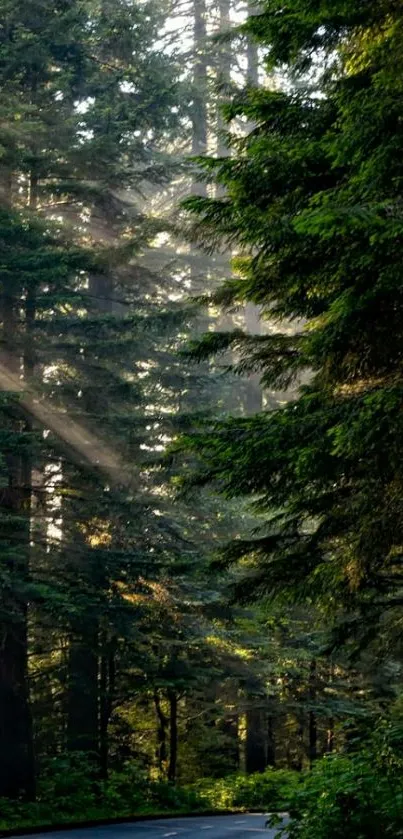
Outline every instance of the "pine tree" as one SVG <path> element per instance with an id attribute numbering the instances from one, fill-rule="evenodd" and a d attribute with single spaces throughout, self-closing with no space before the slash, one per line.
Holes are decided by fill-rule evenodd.
<path id="1" fill-rule="evenodd" d="M 141 703 L 145 678 L 163 700 L 170 745 L 170 779 L 177 773 L 176 744 L 183 731 L 183 707 L 221 668 L 205 642 L 206 624 L 186 619 L 178 637 L 176 614 L 165 614 L 163 643 L 149 617 L 154 614 L 152 591 L 162 585 L 186 591 L 184 575 L 191 567 L 194 613 L 201 610 L 204 552 L 226 526 L 225 517 L 214 508 L 215 531 L 210 535 L 206 521 L 210 504 L 200 511 L 173 504 L 154 454 L 189 421 L 188 415 L 212 398 L 212 386 L 177 356 L 177 350 L 191 323 L 191 313 L 170 300 L 176 279 L 162 270 L 166 256 L 153 243 L 166 221 L 147 215 L 142 192 L 149 191 L 149 205 L 168 184 L 178 162 L 165 154 L 182 125 L 178 118 L 177 63 L 154 48 L 162 10 L 119 3 L 50 5 L 28 2 L 23 12 L 12 2 L 7 7 L 7 43 L 2 71 L 14 95 L 4 105 L 4 185 L 11 188 L 9 227 L 15 217 L 15 232 L 4 231 L 3 292 L 8 314 L 4 319 L 6 347 L 11 354 L 4 366 L 21 398 L 12 432 L 30 439 L 23 452 L 24 480 L 18 500 L 18 516 L 24 507 L 24 530 L 18 549 L 24 557 L 13 578 L 10 595 L 18 602 L 20 586 L 29 578 L 22 609 L 24 711 L 35 713 L 35 743 L 40 756 L 67 751 L 87 753 L 105 778 L 111 749 L 115 756 L 121 748 L 109 734 L 111 725 L 120 727 L 119 710 L 131 696 Z M 31 788 L 24 776 L 14 779 L 8 769 L 2 789 L 7 795 L 33 794 L 33 761 L 29 765 Z M 32 735 L 20 725 L 24 751 L 32 757 Z M 172 634 L 172 653 L 167 657 L 160 649 Z M 22 710 L 14 702 L 13 720 L 22 721 Z M 10 281 L 19 278 L 10 303 Z M 27 644 L 27 602 L 31 635 Z M 18 772 L 28 771 L 19 757 Z M 198 652 L 185 653 L 190 642 Z M 31 665 L 30 681 L 27 670 L 28 652 Z"/>
<path id="2" fill-rule="evenodd" d="M 0 693 L 2 706 L 2 715 L 0 750 L 2 757 L 1 791 L 4 796 L 34 795 L 34 768 L 31 714 L 29 704 L 28 665 L 28 631 L 27 616 L 28 602 L 37 599 L 39 593 L 33 580 L 30 560 L 33 553 L 34 496 L 38 489 L 34 487 L 33 458 L 40 459 L 43 455 L 43 441 L 32 423 L 32 419 L 21 404 L 17 394 L 10 392 L 2 395 L 1 454 L 2 462 L 1 524 L 3 557 L 2 584 L 2 632 Z M 77 253 L 64 247 L 57 234 L 10 208 L 2 211 L 1 227 L 2 273 L 2 315 L 3 359 L 11 376 L 11 392 L 15 380 L 19 381 L 21 369 L 26 374 L 33 346 L 26 343 L 32 336 L 22 310 L 25 301 L 33 298 L 37 290 L 37 279 L 47 285 L 49 296 L 56 292 L 60 282 L 75 272 Z M 91 263 L 83 252 L 81 264 Z"/>
<path id="3" fill-rule="evenodd" d="M 6 9 L 2 71 L 12 95 L 5 103 L 3 177 L 8 203 L 2 230 L 4 247 L 2 295 L 6 369 L 17 377 L 23 369 L 26 393 L 31 388 L 38 405 L 45 398 L 50 407 L 45 419 L 61 411 L 77 421 L 76 436 L 90 440 L 93 429 L 138 466 L 146 436 L 153 447 L 164 432 L 148 435 L 146 424 L 156 428 L 151 411 L 160 412 L 185 379 L 173 359 L 168 330 L 182 328 L 183 314 L 160 312 L 155 322 L 155 303 L 169 297 L 161 277 L 131 260 L 153 237 L 160 226 L 144 217 L 139 201 L 141 185 L 167 182 L 167 163 L 158 146 L 169 137 L 174 123 L 175 63 L 153 47 L 162 16 L 155 8 L 82 4 L 59 5 L 28 2 L 23 11 L 11 2 Z M 117 588 L 121 578 L 134 587 L 141 569 L 154 564 L 156 576 L 183 543 L 172 527 L 170 537 L 150 508 L 153 500 L 145 486 L 136 508 L 129 489 L 108 491 L 107 480 L 116 483 L 117 475 L 90 474 L 81 457 L 83 446 L 75 440 L 65 451 L 58 440 L 60 423 L 45 424 L 46 444 L 42 438 L 44 411 L 38 411 L 40 422 L 37 427 L 11 403 L 16 454 L 8 453 L 10 430 L 3 450 L 8 463 L 10 489 L 3 497 L 5 517 L 11 503 L 19 559 L 6 561 L 13 573 L 6 609 L 16 628 L 5 628 L 2 699 L 7 706 L 1 744 L 4 772 L 1 795 L 33 794 L 32 734 L 29 725 L 27 657 L 27 597 L 30 552 L 35 555 L 33 612 L 38 651 L 49 622 L 59 638 L 68 633 L 67 659 L 61 665 L 60 679 L 67 675 L 66 736 L 69 747 L 99 754 L 101 717 L 105 765 L 105 731 L 114 663 L 110 652 L 130 620 Z M 141 388 L 138 374 L 145 367 L 154 371 Z M 31 436 L 41 442 L 37 454 L 28 445 Z M 137 517 L 131 532 L 124 529 L 123 520 Z M 21 658 L 20 675 L 15 671 L 16 643 Z M 100 709 L 99 666 L 104 687 Z M 22 116 L 29 118 L 22 131 L 17 130 Z M 98 460 L 90 445 L 89 462 Z M 30 547 L 35 518 L 36 538 Z M 37 516 L 44 521 L 38 534 Z M 14 671 L 19 682 L 10 686 Z M 20 406 L 29 404 L 25 394 Z"/>
<path id="4" fill-rule="evenodd" d="M 225 340 L 210 334 L 194 351 L 196 358 L 234 346 L 240 354 L 239 371 L 261 371 L 265 386 L 283 388 L 310 376 L 291 405 L 255 417 L 219 422 L 194 436 L 190 443 L 201 455 L 204 466 L 199 481 L 215 481 L 227 495 L 255 497 L 267 520 L 258 538 L 232 544 L 226 558 L 250 560 L 237 588 L 240 596 L 290 594 L 309 603 L 313 598 L 336 615 L 337 622 L 347 610 L 350 620 L 337 630 L 339 640 L 349 634 L 352 646 L 375 637 L 380 644 L 390 631 L 397 639 L 401 602 L 399 590 L 400 536 L 400 300 L 400 105 L 398 76 L 401 41 L 401 16 L 394 2 L 347 5 L 267 1 L 261 13 L 250 18 L 244 30 L 265 48 L 270 68 L 285 66 L 284 73 L 298 82 L 287 89 L 243 91 L 226 109 L 229 121 L 241 116 L 256 125 L 244 139 L 233 138 L 233 157 L 229 160 L 205 159 L 204 168 L 214 182 L 226 187 L 225 199 L 190 198 L 186 205 L 195 215 L 199 238 L 213 245 L 230 242 L 239 247 L 238 276 L 225 284 L 214 300 L 224 306 L 249 302 L 260 306 L 273 325 L 272 333 L 256 338 L 237 333 Z M 293 335 L 284 324 L 290 321 L 301 325 Z"/>

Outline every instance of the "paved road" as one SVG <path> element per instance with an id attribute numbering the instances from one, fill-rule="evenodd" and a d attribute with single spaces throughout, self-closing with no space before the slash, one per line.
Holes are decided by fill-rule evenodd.
<path id="1" fill-rule="evenodd" d="M 171 818 L 125 824 L 111 825 L 89 828 L 81 828 L 68 831 L 39 834 L 34 839 L 274 839 L 276 832 L 264 828 L 265 815 L 245 815 L 205 817 L 193 817 L 181 819 Z M 21 839 L 32 839 L 32 837 L 26 836 Z"/>

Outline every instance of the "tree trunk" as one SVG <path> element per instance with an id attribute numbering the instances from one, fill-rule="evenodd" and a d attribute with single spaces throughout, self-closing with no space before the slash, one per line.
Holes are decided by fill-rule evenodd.
<path id="1" fill-rule="evenodd" d="M 256 42 L 252 38 L 248 38 L 247 45 L 247 83 L 252 86 L 257 87 L 259 83 L 259 64 L 258 47 Z M 253 15 L 254 8 L 251 6 L 249 10 L 249 15 Z"/>
<path id="2" fill-rule="evenodd" d="M 252 415 L 259 413 L 262 409 L 262 391 L 259 373 L 250 375 L 246 384 L 245 407 L 245 414 Z M 261 334 L 261 326 L 259 308 L 254 304 L 248 303 L 245 308 L 245 324 L 246 332 L 251 335 L 257 335 Z"/>
<path id="3" fill-rule="evenodd" d="M 246 392 L 245 407 L 247 415 L 252 415 L 258 413 L 262 410 L 262 391 L 259 374 L 252 374 L 249 379 L 246 385 Z M 258 50 L 257 45 L 250 37 L 247 42 L 247 84 L 257 87 L 259 83 L 258 68 Z M 247 333 L 251 335 L 261 335 L 261 324 L 259 307 L 252 303 L 248 303 L 245 308 L 245 328 Z M 253 13 L 253 8 L 249 13 Z"/>
<path id="4" fill-rule="evenodd" d="M 99 665 L 99 681 L 100 703 L 99 741 L 99 752 L 100 776 L 102 780 L 106 780 L 108 776 L 108 723 L 109 719 L 108 684 L 108 656 L 104 653 L 102 643 L 101 646 L 102 650 Z"/>
<path id="5" fill-rule="evenodd" d="M 160 777 L 163 778 L 166 772 L 167 755 L 167 737 L 168 719 L 162 709 L 160 697 L 158 691 L 155 689 L 153 698 L 157 719 L 157 747 L 156 754 Z"/>
<path id="6" fill-rule="evenodd" d="M 316 712 L 311 708 L 309 715 L 309 749 L 308 754 L 310 767 L 312 768 L 313 764 L 317 757 L 317 731 Z M 316 699 L 316 693 L 317 665 L 315 660 L 312 660 L 310 664 L 309 685 L 309 698 L 311 703 L 314 703 Z"/>
<path id="7" fill-rule="evenodd" d="M 328 725 L 326 745 L 326 753 L 332 753 L 334 749 L 334 740 L 335 736 L 334 727 L 334 719 L 331 715 L 328 721 Z M 333 681 L 334 677 L 334 665 L 332 664 L 330 665 L 329 680 L 330 685 Z"/>
<path id="8" fill-rule="evenodd" d="M 327 731 L 326 750 L 328 754 L 332 753 L 334 750 L 334 741 L 335 737 L 334 726 L 334 722 L 333 718 L 329 718 L 329 726 Z"/>
<path id="9" fill-rule="evenodd" d="M 240 763 L 239 733 L 238 730 L 238 717 L 235 715 L 230 717 L 224 717 L 219 723 L 219 727 L 225 736 L 226 740 L 225 746 L 226 760 L 228 765 L 231 766 L 231 771 L 235 772 L 239 771 Z"/>
<path id="10" fill-rule="evenodd" d="M 108 728 L 113 706 L 113 700 L 115 685 L 115 660 L 114 651 L 109 645 L 106 637 L 102 634 L 101 643 L 100 674 L 100 728 L 99 737 L 100 777 L 105 780 L 108 778 L 108 765 L 109 749 Z"/>
<path id="11" fill-rule="evenodd" d="M 35 795 L 35 768 L 32 725 L 29 697 L 28 672 L 28 638 L 26 588 L 29 576 L 31 479 L 29 447 L 21 451 L 21 432 L 27 431 L 23 418 L 18 416 L 18 409 L 9 408 L 13 413 L 9 425 L 12 439 L 4 453 L 7 483 L 0 491 L 0 507 L 3 514 L 0 518 L 0 538 L 2 545 L 2 562 L 4 578 L 0 616 L 0 797 L 33 799 Z M 17 302 L 14 291 L 7 284 L 3 289 L 1 304 L 3 347 L 7 354 L 11 372 L 20 374 L 20 357 L 17 347 Z M 2 181 L 3 195 L 3 206 L 11 206 L 11 173 L 5 173 Z"/>
<path id="12" fill-rule="evenodd" d="M 261 709 L 251 707 L 247 712 L 246 717 L 246 731 L 245 766 L 247 774 L 251 774 L 257 772 L 263 772 L 266 768 L 267 764 L 266 751 L 266 731 L 264 721 L 264 714 Z"/>
<path id="13" fill-rule="evenodd" d="M 80 634 L 76 632 L 70 639 L 68 662 L 67 728 L 67 734 L 68 750 L 73 751 L 81 751 L 87 753 L 93 758 L 99 756 L 99 712 L 98 689 L 98 632 L 85 627 Z"/>
<path id="14" fill-rule="evenodd" d="M 205 0 L 194 0 L 193 10 L 194 26 L 193 34 L 194 40 L 194 56 L 195 54 L 193 77 L 193 105 L 191 114 L 192 124 L 192 155 L 197 156 L 206 154 L 207 148 L 207 128 L 208 124 L 207 107 L 208 85 L 206 48 L 207 33 L 206 28 L 206 11 Z M 206 196 L 207 192 L 205 184 L 199 182 L 195 176 L 192 186 L 193 195 Z"/>
<path id="15" fill-rule="evenodd" d="M 29 701 L 27 670 L 27 651 L 26 608 L 23 603 L 6 603 L 3 598 L 4 605 L 10 610 L 10 626 L 2 621 L 0 642 L 1 646 L 0 657 L 0 797 L 16 799 L 22 797 L 31 801 L 35 796 L 35 775 L 32 724 Z"/>
<path id="16" fill-rule="evenodd" d="M 177 695 L 171 690 L 168 695 L 170 710 L 170 748 L 168 772 L 168 780 L 173 783 L 176 781 L 177 766 L 178 740 L 178 725 L 177 718 L 178 706 Z"/>
<path id="17" fill-rule="evenodd" d="M 267 734 L 267 766 L 274 767 L 276 766 L 276 743 L 275 738 L 274 719 L 272 715 L 268 715 Z"/>
<path id="18" fill-rule="evenodd" d="M 112 314 L 113 312 L 113 303 L 114 287 L 113 282 L 110 276 L 107 274 L 105 275 L 91 275 L 89 279 L 89 286 L 88 290 L 89 300 L 89 310 L 103 315 Z"/>
<path id="19" fill-rule="evenodd" d="M 226 127 L 225 121 L 222 115 L 222 106 L 228 99 L 231 80 L 231 49 L 228 43 L 223 43 L 220 48 L 217 58 L 217 79 L 219 87 L 219 92 L 217 98 L 217 153 L 219 157 L 229 157 L 229 151 L 227 143 L 223 133 Z M 219 0 L 219 31 L 223 34 L 228 33 L 230 29 L 230 0 Z M 224 192 L 221 187 L 218 187 L 218 194 L 223 194 Z"/>
<path id="20" fill-rule="evenodd" d="M 11 442 L 11 448 L 15 444 L 16 450 L 5 453 L 8 485 L 0 490 L 0 504 L 3 514 L 0 520 L 0 538 L 2 545 L 2 564 L 5 575 L 0 616 L 0 797 L 17 798 L 21 796 L 32 799 L 35 793 L 35 774 L 33 740 L 28 681 L 28 642 L 26 588 L 29 581 L 30 514 L 31 491 L 29 482 L 31 473 L 29 455 L 18 453 L 18 443 Z M 26 432 L 25 423 L 18 420 L 13 420 L 12 431 L 17 437 L 22 431 Z"/>
<path id="21" fill-rule="evenodd" d="M 297 727 L 295 745 L 295 757 L 291 761 L 289 768 L 299 771 L 302 771 L 306 752 L 305 747 L 305 722 L 303 713 L 301 711 L 297 716 Z"/>

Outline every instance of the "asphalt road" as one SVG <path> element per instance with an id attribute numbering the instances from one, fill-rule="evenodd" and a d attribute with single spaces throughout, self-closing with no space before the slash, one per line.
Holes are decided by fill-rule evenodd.
<path id="1" fill-rule="evenodd" d="M 251 815 L 221 816 L 207 817 L 171 818 L 125 824 L 103 826 L 88 828 L 80 828 L 69 831 L 57 832 L 49 832 L 45 834 L 37 834 L 35 839 L 274 839 L 277 831 L 265 829 L 265 815 Z M 33 839 L 27 835 L 19 839 Z"/>

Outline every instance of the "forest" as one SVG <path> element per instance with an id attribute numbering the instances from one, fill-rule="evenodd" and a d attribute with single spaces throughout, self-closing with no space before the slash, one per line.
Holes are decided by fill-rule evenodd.
<path id="1" fill-rule="evenodd" d="M 0 1 L 0 831 L 147 814 L 242 811 L 289 812 L 288 839 L 396 839 L 403 836 L 403 160 L 403 6 L 400 0 L 49 0 Z"/>

